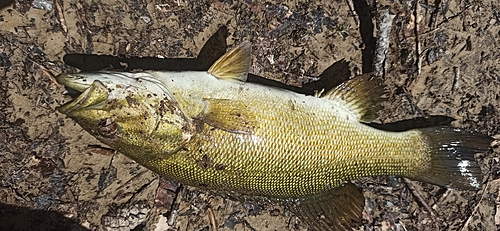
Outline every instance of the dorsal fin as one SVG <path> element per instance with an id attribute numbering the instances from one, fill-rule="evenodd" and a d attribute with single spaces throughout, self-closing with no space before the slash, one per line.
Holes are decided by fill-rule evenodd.
<path id="1" fill-rule="evenodd" d="M 356 77 L 345 82 L 333 89 L 327 92 L 322 98 L 343 101 L 354 114 L 356 114 L 358 120 L 364 122 L 370 122 L 378 117 L 377 113 L 382 107 L 381 102 L 385 100 L 384 96 L 385 92 L 385 88 L 382 83 L 381 79 L 369 73 L 367 73 Z"/>
<path id="2" fill-rule="evenodd" d="M 250 68 L 251 58 L 251 44 L 249 41 L 245 41 L 233 49 L 227 52 L 222 56 L 211 66 L 207 72 L 212 75 L 219 79 L 235 79 L 241 81 L 246 81 L 248 72 Z"/>

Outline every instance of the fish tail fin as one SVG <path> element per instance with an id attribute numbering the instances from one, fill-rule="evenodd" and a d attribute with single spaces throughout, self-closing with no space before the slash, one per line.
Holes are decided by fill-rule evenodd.
<path id="1" fill-rule="evenodd" d="M 434 127 L 430 128 L 418 129 L 421 133 L 427 145 L 430 155 L 430 167 L 419 176 L 414 177 L 415 179 L 447 187 L 451 187 L 465 189 L 478 189 L 482 187 L 483 175 L 479 165 L 473 156 L 477 153 L 484 152 L 490 149 L 490 145 L 493 140 L 491 137 L 475 132 L 469 130 L 447 127 Z"/>

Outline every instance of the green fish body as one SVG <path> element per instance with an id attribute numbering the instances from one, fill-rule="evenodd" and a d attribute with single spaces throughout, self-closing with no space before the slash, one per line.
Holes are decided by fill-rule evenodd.
<path id="1" fill-rule="evenodd" d="M 374 118 L 384 91 L 380 80 L 367 74 L 352 79 L 321 96 L 308 96 L 281 89 L 245 82 L 250 63 L 250 44 L 246 42 L 223 55 L 207 72 L 143 72 L 139 73 L 105 72 L 59 75 L 56 80 L 69 88 L 82 92 L 80 96 L 59 109 L 101 141 L 162 176 L 185 184 L 218 191 L 270 198 L 282 202 L 306 222 L 320 230 L 343 230 L 355 226 L 363 208 L 364 199 L 359 190 L 347 181 L 366 176 L 391 175 L 402 176 L 449 187 L 476 189 L 482 186 L 482 173 L 474 158 L 474 153 L 488 150 L 490 138 L 470 131 L 446 127 L 419 129 L 402 132 L 390 132 L 376 129 L 362 123 Z"/>

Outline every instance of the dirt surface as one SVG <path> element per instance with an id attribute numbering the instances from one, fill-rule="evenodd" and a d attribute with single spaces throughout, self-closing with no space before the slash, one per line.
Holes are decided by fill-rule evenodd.
<path id="1" fill-rule="evenodd" d="M 214 230 L 213 225 L 219 230 L 307 230 L 306 226 L 291 214 L 277 205 L 237 202 L 162 179 L 118 153 L 103 146 L 72 121 L 56 111 L 55 107 L 70 99 L 63 95 L 64 88 L 55 82 L 53 74 L 82 70 L 117 69 L 121 70 L 144 69 L 206 69 L 225 49 L 246 40 L 253 42 L 253 60 L 250 80 L 264 82 L 259 76 L 293 86 L 305 86 L 295 90 L 311 94 L 314 89 L 332 86 L 355 74 L 372 71 L 377 13 L 386 5 L 394 16 L 384 78 L 389 90 L 388 100 L 376 122 L 394 130 L 436 125 L 448 125 L 475 130 L 498 138 L 500 131 L 500 8 L 497 1 L 382 1 L 378 2 L 352 1 L 259 1 L 109 0 L 20 0 L 15 2 L 1 1 L 0 17 L 0 230 Z M 485 173 L 484 186 L 480 191 L 454 190 L 394 177 L 377 177 L 355 181 L 364 190 L 366 204 L 359 230 L 497 230 L 500 224 L 500 179 L 499 149 L 495 145 L 491 152 L 477 156 Z"/>

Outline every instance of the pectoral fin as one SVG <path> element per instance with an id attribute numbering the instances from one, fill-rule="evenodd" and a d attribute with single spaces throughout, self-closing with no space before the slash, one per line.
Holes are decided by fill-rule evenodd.
<path id="1" fill-rule="evenodd" d="M 370 122 L 377 117 L 378 111 L 382 108 L 381 103 L 384 99 L 385 90 L 380 78 L 368 73 L 353 78 L 341 84 L 335 88 L 329 91 L 321 97 L 336 100 L 343 101 L 357 117 L 359 121 L 366 122 Z"/>
<path id="2" fill-rule="evenodd" d="M 231 50 L 227 52 L 214 63 L 207 72 L 212 75 L 219 79 L 233 79 L 241 81 L 246 81 L 248 72 L 250 68 L 251 58 L 251 42 L 245 41 L 238 46 Z"/>
<path id="3" fill-rule="evenodd" d="M 204 111 L 200 117 L 201 120 L 207 124 L 219 129 L 234 133 L 238 133 L 247 134 L 252 133 L 256 129 L 258 125 L 254 113 L 247 109 L 247 107 L 244 103 L 231 100 L 227 99 L 205 99 L 207 102 L 207 106 Z"/>
<path id="4" fill-rule="evenodd" d="M 357 227 L 361 217 L 364 206 L 364 197 L 360 189 L 350 182 L 321 194 L 315 195 L 300 199 L 293 205 L 289 206 L 289 209 L 303 221 L 309 225 L 319 230 L 351 230 Z"/>

